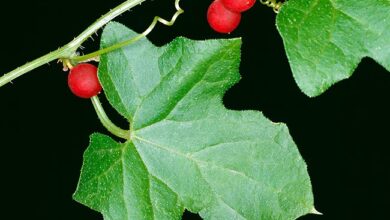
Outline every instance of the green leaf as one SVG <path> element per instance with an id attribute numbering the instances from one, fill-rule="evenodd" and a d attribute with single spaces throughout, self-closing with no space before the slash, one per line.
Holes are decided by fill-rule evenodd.
<path id="1" fill-rule="evenodd" d="M 99 134 L 93 134 L 91 137 L 91 142 L 89 147 L 84 154 L 85 159 L 82 171 L 81 180 L 74 198 L 90 207 L 103 213 L 105 218 L 110 220 L 133 219 L 179 219 L 183 211 L 183 208 L 174 192 L 173 192 L 160 181 L 149 174 L 133 143 L 129 142 L 121 144 L 116 142 L 109 137 Z"/>
<path id="2" fill-rule="evenodd" d="M 104 135 L 96 134 L 91 137 L 91 143 L 84 156 L 84 163 L 78 187 L 74 197 L 78 201 L 103 214 L 105 219 L 148 219 L 163 220 L 180 219 L 184 208 L 200 214 L 204 219 L 294 219 L 300 216 L 314 211 L 312 191 L 307 169 L 285 125 L 273 123 L 256 111 L 234 111 L 226 109 L 221 102 L 224 92 L 240 79 L 238 72 L 240 57 L 241 39 L 194 41 L 184 38 L 178 38 L 166 46 L 156 47 L 145 39 L 135 44 L 100 57 L 99 76 L 109 101 L 131 124 L 131 136 L 126 143 L 118 143 Z M 103 32 L 101 47 L 106 47 L 137 34 L 117 23 L 110 23 Z"/>
<path id="3" fill-rule="evenodd" d="M 283 39 L 288 59 L 295 79 L 298 85 L 305 94 L 309 96 L 316 96 L 321 94 L 333 84 L 350 76 L 363 57 L 371 57 L 390 71 L 390 0 L 362 0 L 358 1 L 348 0 L 288 0 L 283 6 L 277 18 L 277 25 Z"/>

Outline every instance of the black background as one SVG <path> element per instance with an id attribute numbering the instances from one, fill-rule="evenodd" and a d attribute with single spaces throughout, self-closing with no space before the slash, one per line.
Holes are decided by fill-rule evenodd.
<path id="1" fill-rule="evenodd" d="M 388 160 L 390 109 L 389 105 L 390 89 L 390 74 L 373 60 L 365 58 L 350 79 L 339 83 L 317 98 L 307 98 L 295 84 L 285 55 L 281 39 L 275 27 L 275 15 L 272 10 L 260 4 L 244 14 L 239 29 L 230 35 L 221 35 L 214 32 L 208 27 L 205 16 L 210 0 L 182 0 L 182 8 L 186 11 L 172 28 L 160 25 L 149 35 L 149 39 L 157 45 L 163 45 L 179 35 L 195 39 L 224 38 L 241 36 L 243 41 L 241 70 L 242 80 L 225 94 L 224 103 L 228 108 L 240 110 L 247 109 L 260 110 L 273 121 L 286 123 L 303 157 L 307 162 L 312 181 L 316 207 L 324 216 L 307 215 L 299 219 L 304 220 L 337 219 L 387 219 L 390 169 Z M 88 144 L 89 134 L 96 131 L 107 133 L 98 120 L 90 101 L 76 98 L 67 90 L 66 73 L 61 71 L 61 66 L 53 62 L 37 69 L 0 88 L 0 122 L 1 214 L 7 219 L 102 219 L 99 214 L 72 200 L 71 196 L 77 184 L 83 153 Z M 0 74 L 7 72 L 70 41 L 96 19 L 122 1 L 116 0 L 95 1 L 89 0 L 41 1 L 4 1 L 0 2 L 1 36 L 1 57 Z M 173 0 L 150 0 L 116 19 L 140 33 L 148 26 L 154 15 L 160 15 L 168 19 L 174 13 Z M 85 53 L 93 51 L 97 48 L 99 38 L 95 36 L 95 42 L 91 40 L 83 44 Z M 114 110 L 109 109 L 109 114 L 118 125 L 126 125 Z M 183 219 L 200 219 L 195 215 L 186 213 Z"/>

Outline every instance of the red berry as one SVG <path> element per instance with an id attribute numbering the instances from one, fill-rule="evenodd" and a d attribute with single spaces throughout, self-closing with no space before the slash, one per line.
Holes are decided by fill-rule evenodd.
<path id="1" fill-rule="evenodd" d="M 229 33 L 236 29 L 238 26 L 240 22 L 241 18 L 241 14 L 239 13 L 228 10 L 223 4 L 221 0 L 216 0 L 209 6 L 207 14 L 207 19 L 209 24 L 216 32 L 225 33 Z"/>
<path id="2" fill-rule="evenodd" d="M 81 63 L 72 68 L 68 76 L 68 85 L 73 94 L 81 98 L 90 98 L 96 95 L 100 92 L 102 88 L 98 80 L 97 73 L 97 67 L 91 64 L 85 63 Z"/>
<path id="3" fill-rule="evenodd" d="M 236 12 L 243 12 L 250 9 L 256 2 L 256 0 L 221 0 L 225 7 L 230 10 Z"/>

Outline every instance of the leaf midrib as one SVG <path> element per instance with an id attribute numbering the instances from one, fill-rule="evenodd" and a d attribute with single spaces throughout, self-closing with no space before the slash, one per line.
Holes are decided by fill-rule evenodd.
<path id="1" fill-rule="evenodd" d="M 212 164 L 206 161 L 200 160 L 192 157 L 193 155 L 194 154 L 189 154 L 192 156 L 187 156 L 187 155 L 179 151 L 174 150 L 174 149 L 154 142 L 135 135 L 134 134 L 133 138 L 147 144 L 169 152 L 188 159 L 189 160 L 194 162 L 197 166 L 199 169 L 199 164 L 205 164 L 206 166 L 210 166 L 217 167 L 223 170 L 229 171 L 231 173 L 241 175 L 241 176 L 246 178 L 251 181 L 255 182 L 255 183 L 267 188 L 268 189 L 275 193 L 279 193 L 281 191 L 271 186 L 265 185 L 264 184 L 241 172 L 236 170 L 230 169 L 230 168 L 215 164 Z M 138 145 L 134 144 L 135 148 L 136 147 Z M 221 145 L 225 143 L 220 143 L 220 145 Z"/>

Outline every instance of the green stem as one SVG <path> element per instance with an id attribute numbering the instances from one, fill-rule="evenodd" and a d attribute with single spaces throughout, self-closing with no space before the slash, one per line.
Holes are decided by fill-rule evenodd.
<path id="1" fill-rule="evenodd" d="M 104 15 L 91 25 L 77 37 L 72 41 L 68 44 L 69 47 L 78 49 L 77 48 L 92 35 L 106 24 L 118 16 L 130 9 L 140 4 L 147 0 L 127 0 L 113 9 L 112 9 L 107 13 Z"/>
<path id="2" fill-rule="evenodd" d="M 0 77 L 0 87 L 10 82 L 14 79 L 26 73 L 47 63 L 57 59 L 63 58 L 67 58 L 73 56 L 78 48 L 85 41 L 93 34 L 114 18 L 128 10 L 145 1 L 146 0 L 128 0 L 111 10 L 100 18 L 73 40 L 69 43 L 55 51 L 52 52 L 34 60 Z"/>
<path id="3" fill-rule="evenodd" d="M 108 47 L 82 56 L 72 57 L 71 59 L 74 61 L 78 62 L 88 60 L 97 57 L 101 55 L 115 50 L 131 44 L 134 43 L 139 40 L 148 35 L 154 28 L 158 22 L 159 22 L 167 26 L 172 26 L 175 22 L 177 18 L 180 14 L 184 13 L 184 10 L 181 9 L 179 5 L 180 0 L 176 0 L 175 3 L 176 12 L 172 17 L 170 21 L 168 21 L 158 16 L 155 16 L 152 22 L 146 30 L 137 36 L 133 38 L 120 42 Z"/>
<path id="4" fill-rule="evenodd" d="M 124 130 L 118 127 L 113 123 L 111 121 L 108 117 L 103 108 L 98 97 L 99 96 L 95 96 L 91 98 L 94 108 L 99 118 L 99 119 L 105 128 L 110 132 L 118 137 L 125 139 L 129 139 L 130 137 L 130 131 L 126 130 Z"/>
<path id="5" fill-rule="evenodd" d="M 57 59 L 63 55 L 65 53 L 66 49 L 63 47 L 57 50 L 47 54 L 34 60 L 34 61 L 27 63 L 24 65 L 15 69 L 12 71 L 0 77 L 0 87 L 10 82 L 14 79 L 30 71 L 47 63 Z"/>

